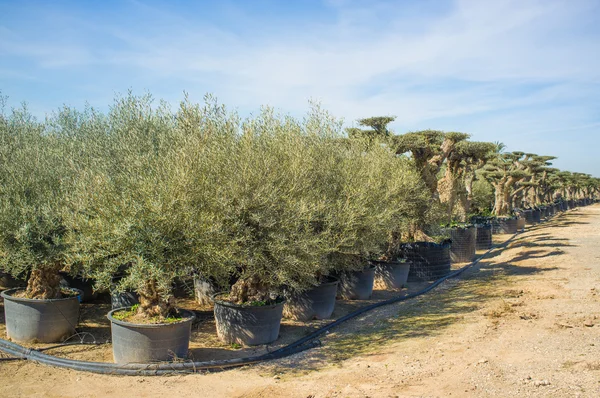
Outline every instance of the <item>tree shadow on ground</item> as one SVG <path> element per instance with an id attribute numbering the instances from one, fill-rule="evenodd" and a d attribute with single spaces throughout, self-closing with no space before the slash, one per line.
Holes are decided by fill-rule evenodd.
<path id="1" fill-rule="evenodd" d="M 388 344 L 406 339 L 425 337 L 433 337 L 443 333 L 450 326 L 483 307 L 484 302 L 505 297 L 509 282 L 512 277 L 538 274 L 556 270 L 556 267 L 541 268 L 517 266 L 513 264 L 516 258 L 512 258 L 505 262 L 497 263 L 487 259 L 468 270 L 458 279 L 448 280 L 439 288 L 430 293 L 415 299 L 379 308 L 344 324 L 322 339 L 324 344 L 323 348 L 278 361 L 272 372 L 283 371 L 305 372 L 315 370 L 329 364 L 333 364 L 358 355 L 365 356 L 380 355 Z M 545 254 L 542 250 L 531 255 Z"/>

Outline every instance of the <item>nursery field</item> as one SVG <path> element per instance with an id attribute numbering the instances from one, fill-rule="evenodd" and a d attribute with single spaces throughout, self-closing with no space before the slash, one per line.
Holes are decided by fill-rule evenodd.
<path id="1" fill-rule="evenodd" d="M 497 249 L 459 278 L 447 281 L 430 293 L 415 299 L 379 308 L 340 326 L 321 339 L 322 346 L 281 360 L 221 372 L 153 377 L 106 376 L 54 368 L 25 361 L 0 362 L 0 392 L 3 396 L 86 397 L 121 396 L 305 397 L 504 396 L 600 397 L 600 332 L 600 205 L 596 204 L 561 214 L 518 235 L 503 248 Z M 299 323 L 284 321 L 277 345 L 241 349 L 219 342 L 210 310 L 198 311 L 197 305 L 191 300 L 179 300 L 183 306 L 196 310 L 199 316 L 193 327 L 190 350 L 195 360 L 223 359 L 257 354 L 288 343 L 306 334 L 326 321 Z M 105 315 L 111 304 L 91 303 L 82 306 L 80 328 L 98 341 L 110 339 L 110 326 Z M 86 360 L 112 362 L 110 345 L 64 347 L 48 351 L 55 355 Z M 338 317 L 367 302 L 338 302 L 333 318 Z M 372 302 L 390 297 L 394 292 L 375 291 Z M 424 287 L 424 283 L 410 285 L 406 292 L 416 291 Z M 506 240 L 511 235 L 495 235 L 496 244 Z M 0 334 L 6 336 L 2 318 Z"/>

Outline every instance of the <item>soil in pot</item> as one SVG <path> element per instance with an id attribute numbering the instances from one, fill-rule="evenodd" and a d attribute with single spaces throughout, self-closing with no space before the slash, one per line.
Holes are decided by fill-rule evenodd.
<path id="1" fill-rule="evenodd" d="M 242 304 L 234 304 L 227 300 L 227 294 L 217 294 L 213 297 L 214 305 L 214 311 L 218 337 L 226 343 L 231 344 L 255 345 L 268 344 L 274 342 L 278 338 L 285 300 L 281 299 L 268 303 L 266 302 Z"/>
<path id="2" fill-rule="evenodd" d="M 114 362 L 119 363 L 147 363 L 161 361 L 168 361 L 180 358 L 186 358 L 188 354 L 189 342 L 191 334 L 191 327 L 196 315 L 190 311 L 179 309 L 173 317 L 168 318 L 161 323 L 151 323 L 152 319 L 144 318 L 142 323 L 138 323 L 143 318 L 136 318 L 136 306 L 127 308 L 116 309 L 109 312 L 107 316 L 111 323 L 111 333 Z"/>
<path id="3" fill-rule="evenodd" d="M 8 337 L 15 341 L 24 342 L 55 343 L 60 342 L 74 334 L 78 322 L 80 302 L 82 292 L 75 289 L 62 289 L 65 298 L 51 299 L 32 299 L 25 297 L 24 290 L 16 288 L 4 291 L 0 294 L 4 300 L 4 305 L 6 329 Z"/>
<path id="4" fill-rule="evenodd" d="M 338 292 L 338 297 L 349 300 L 367 300 L 371 298 L 374 286 L 375 268 L 374 266 L 369 266 L 362 271 L 346 272 L 340 276 L 340 282 Z"/>
<path id="5" fill-rule="evenodd" d="M 450 273 L 451 269 L 450 250 L 450 242 L 446 242 L 439 244 L 431 242 L 416 242 L 402 245 L 401 250 L 401 254 L 404 259 L 411 264 L 409 272 L 408 281 L 429 281 L 436 280 Z"/>
<path id="6" fill-rule="evenodd" d="M 284 314 L 286 318 L 302 321 L 307 321 L 315 319 L 329 319 L 334 310 L 339 281 L 334 278 L 330 278 L 319 285 L 301 293 L 293 293 L 288 296 L 284 308 Z"/>
<path id="7" fill-rule="evenodd" d="M 476 249 L 476 236 L 477 230 L 473 227 L 468 227 L 464 228 L 460 227 L 450 228 L 450 234 L 452 241 L 450 252 L 451 262 L 455 263 L 470 262 L 475 255 Z"/>
<path id="8" fill-rule="evenodd" d="M 375 288 L 385 290 L 401 290 L 407 284 L 411 263 L 404 261 L 392 261 L 388 262 L 382 261 L 372 261 L 373 265 L 375 265 L 375 277 L 374 284 Z"/>

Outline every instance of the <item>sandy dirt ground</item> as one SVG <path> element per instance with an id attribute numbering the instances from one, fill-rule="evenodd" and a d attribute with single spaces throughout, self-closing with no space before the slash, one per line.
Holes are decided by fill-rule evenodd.
<path id="1" fill-rule="evenodd" d="M 0 362 L 0 394 L 4 397 L 93 397 L 116 396 L 142 397 L 163 396 L 250 397 L 479 397 L 600 397 L 600 205 L 593 205 L 563 214 L 516 237 L 503 248 L 495 250 L 475 267 L 420 298 L 379 308 L 341 326 L 322 339 L 323 346 L 278 361 L 216 373 L 147 377 L 105 376 L 54 368 L 24 361 Z M 110 361 L 109 346 L 81 347 L 58 354 L 77 358 Z M 281 334 L 298 336 L 315 325 L 306 326 L 291 334 L 294 324 L 288 324 Z M 224 357 L 233 356 L 232 348 L 221 347 Z M 205 326 L 199 325 L 194 338 L 201 337 Z M 201 343 L 194 343 L 199 355 L 205 355 Z M 88 325 L 89 329 L 106 328 L 106 325 Z M 510 236 L 496 237 L 500 241 Z"/>

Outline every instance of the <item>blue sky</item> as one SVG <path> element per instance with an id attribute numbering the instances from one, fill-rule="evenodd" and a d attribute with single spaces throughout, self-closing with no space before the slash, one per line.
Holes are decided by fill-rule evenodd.
<path id="1" fill-rule="evenodd" d="M 553 165 L 564 170 L 584 172 L 600 177 L 599 145 L 600 119 L 600 0 L 439 0 L 355 1 L 349 0 L 127 1 L 0 1 L 0 89 L 12 106 L 26 100 L 34 114 L 41 117 L 64 104 L 80 108 L 87 102 L 105 111 L 117 93 L 147 91 L 176 105 L 186 90 L 194 101 L 201 102 L 205 93 L 213 93 L 221 102 L 245 115 L 258 110 L 261 105 L 271 105 L 282 112 L 302 117 L 311 98 L 320 101 L 323 106 L 351 126 L 357 118 L 379 115 L 397 115 L 391 129 L 398 133 L 428 128 L 471 133 L 473 140 L 505 142 L 507 149 L 559 156 Z"/>

